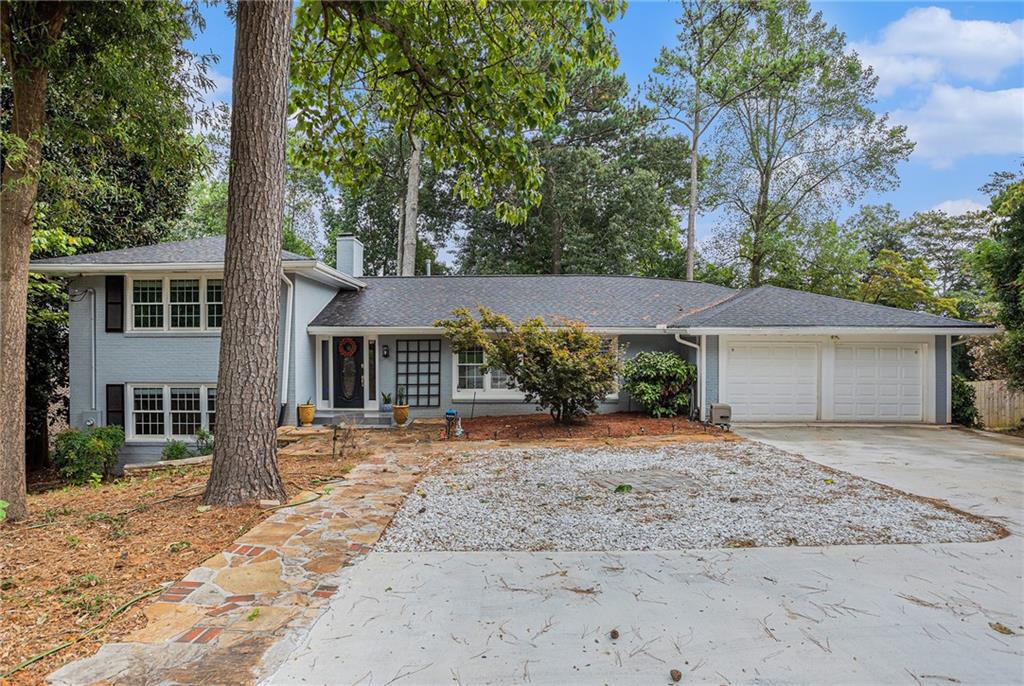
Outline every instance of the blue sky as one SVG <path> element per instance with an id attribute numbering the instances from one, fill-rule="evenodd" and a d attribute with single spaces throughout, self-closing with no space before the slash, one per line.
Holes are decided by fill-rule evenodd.
<path id="1" fill-rule="evenodd" d="M 904 214 L 938 207 L 956 212 L 980 207 L 986 200 L 977 189 L 993 171 L 1018 168 L 1024 155 L 1024 4 L 1016 2 L 913 3 L 909 2 L 829 2 L 815 4 L 828 21 L 847 34 L 847 41 L 880 76 L 877 109 L 909 127 L 910 135 L 918 144 L 912 158 L 898 167 L 902 185 L 893 191 L 864 198 L 863 202 L 890 202 Z M 621 61 L 620 69 L 635 87 L 645 80 L 662 46 L 673 44 L 677 30 L 674 20 L 680 13 L 678 2 L 632 2 L 623 18 L 612 26 Z M 221 57 L 215 68 L 219 88 L 213 99 L 229 101 L 234 28 L 222 4 L 205 8 L 207 27 L 192 47 Z M 703 222 L 701 234 L 706 234 L 713 222 Z"/>

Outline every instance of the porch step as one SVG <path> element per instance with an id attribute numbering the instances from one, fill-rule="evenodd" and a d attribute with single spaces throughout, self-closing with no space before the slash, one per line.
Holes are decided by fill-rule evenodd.
<path id="1" fill-rule="evenodd" d="M 314 417 L 314 424 L 325 425 L 342 424 L 349 424 L 365 428 L 390 428 L 393 424 L 392 413 L 387 412 L 356 410 L 323 410 L 317 412 Z"/>

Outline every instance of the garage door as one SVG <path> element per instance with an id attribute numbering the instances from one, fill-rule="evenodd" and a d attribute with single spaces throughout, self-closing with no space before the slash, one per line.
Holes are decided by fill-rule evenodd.
<path id="1" fill-rule="evenodd" d="M 729 344 L 727 348 L 722 401 L 731 404 L 733 421 L 816 420 L 818 404 L 818 345 L 811 343 L 759 342 Z"/>
<path id="2" fill-rule="evenodd" d="M 842 344 L 835 347 L 834 416 L 836 420 L 923 421 L 922 363 L 924 358 L 919 345 L 892 345 Z"/>

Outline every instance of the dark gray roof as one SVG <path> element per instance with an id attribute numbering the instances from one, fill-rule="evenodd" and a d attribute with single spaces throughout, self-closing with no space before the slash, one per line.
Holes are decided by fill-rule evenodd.
<path id="1" fill-rule="evenodd" d="M 763 286 L 758 288 L 738 290 L 732 298 L 714 307 L 679 319 L 671 326 L 728 328 L 735 327 L 917 327 L 968 327 L 975 328 L 986 325 L 919 312 L 770 286 Z"/>
<path id="2" fill-rule="evenodd" d="M 678 318 L 686 312 L 724 300 L 736 291 L 705 283 L 666 279 L 597 275 L 507 275 L 498 276 L 368 277 L 365 290 L 340 292 L 312 322 L 310 326 L 433 326 L 437 320 L 449 318 L 454 308 L 485 306 L 518 322 L 536 316 L 541 316 L 550 323 L 560 318 L 583 321 L 589 326 L 601 328 L 651 328 Z"/>
<path id="3" fill-rule="evenodd" d="M 34 260 L 30 263 L 34 266 L 53 265 L 106 265 L 183 263 L 222 263 L 224 259 L 225 243 L 225 236 L 214 236 L 202 238 L 163 243 L 147 246 L 45 259 Z M 282 259 L 286 261 L 300 260 L 305 261 L 314 259 L 282 249 Z"/>
<path id="4" fill-rule="evenodd" d="M 934 327 L 949 328 L 986 326 L 960 320 L 770 286 L 738 290 L 698 282 L 626 276 L 584 275 L 498 275 L 492 276 L 365 277 L 366 288 L 360 291 L 340 291 L 312 322 L 310 326 L 397 327 L 430 327 L 438 320 L 449 318 L 454 308 L 485 306 L 518 322 L 538 315 L 550 323 L 560 319 L 579 320 L 594 328 L 653 328 L 662 324 L 672 328 L 817 327 Z"/>

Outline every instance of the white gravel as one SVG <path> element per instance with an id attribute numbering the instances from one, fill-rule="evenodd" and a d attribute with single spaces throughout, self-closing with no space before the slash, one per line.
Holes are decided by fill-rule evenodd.
<path id="1" fill-rule="evenodd" d="M 892 489 L 757 442 L 697 442 L 655 447 L 612 447 L 596 449 L 510 449 L 461 454 L 418 484 L 376 547 L 376 551 L 541 550 L 581 551 L 598 550 L 657 550 L 724 547 L 885 543 L 957 542 L 993 539 L 997 530 L 992 524 L 915 499 Z M 615 492 L 616 482 L 633 488 L 627 492 Z"/>

